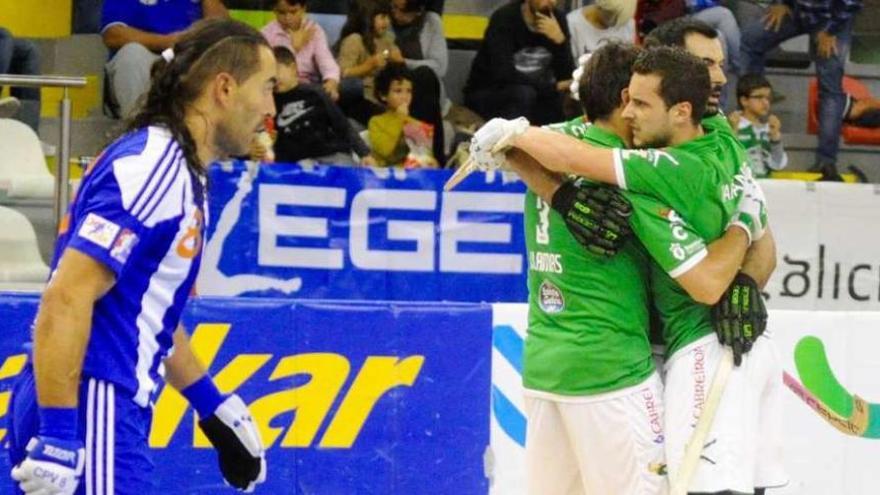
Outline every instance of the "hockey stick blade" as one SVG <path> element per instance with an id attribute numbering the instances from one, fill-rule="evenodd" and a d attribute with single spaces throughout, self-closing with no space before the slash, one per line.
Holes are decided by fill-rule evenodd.
<path id="1" fill-rule="evenodd" d="M 455 187 L 473 172 L 476 170 L 476 163 L 469 157 L 454 173 L 443 186 L 444 191 L 450 191 Z M 492 149 L 493 154 L 498 153 L 509 147 L 510 144 L 514 137 L 513 135 L 506 135 L 495 144 Z"/>
<path id="2" fill-rule="evenodd" d="M 687 491 L 700 459 L 701 454 L 713 422 L 730 374 L 733 368 L 733 356 L 731 348 L 724 346 L 722 350 L 721 359 L 715 372 L 709 393 L 697 423 L 686 446 L 685 451 L 677 478 L 670 480 L 671 489 L 669 495 L 687 495 Z"/>

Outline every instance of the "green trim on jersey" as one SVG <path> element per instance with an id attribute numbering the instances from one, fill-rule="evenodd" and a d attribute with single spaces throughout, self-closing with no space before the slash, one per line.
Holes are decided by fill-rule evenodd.
<path id="1" fill-rule="evenodd" d="M 529 190 L 525 200 L 525 231 L 528 254 L 529 328 L 525 343 L 523 381 L 526 389 L 571 396 L 594 395 L 634 386 L 646 380 L 655 370 L 648 338 L 648 279 L 651 260 L 638 242 L 630 242 L 614 257 L 608 258 L 591 254 L 571 236 L 561 216 Z M 622 146 L 623 142 L 614 134 L 576 119 L 550 127 L 598 146 L 609 147 Z"/>
<path id="2" fill-rule="evenodd" d="M 703 136 L 680 145 L 659 150 L 615 150 L 615 157 L 626 189 L 651 196 L 668 205 L 683 218 L 688 220 L 693 231 L 708 243 L 722 237 L 731 216 L 735 211 L 741 190 L 739 173 L 748 164 L 744 149 L 738 141 L 723 116 L 719 115 L 703 120 L 706 132 Z M 652 263 L 651 278 L 651 297 L 663 326 L 663 337 L 669 355 L 696 340 L 713 332 L 710 315 L 710 307 L 696 302 L 685 291 L 668 273 L 668 268 Z M 646 248 L 654 255 L 656 251 L 649 243 Z"/>

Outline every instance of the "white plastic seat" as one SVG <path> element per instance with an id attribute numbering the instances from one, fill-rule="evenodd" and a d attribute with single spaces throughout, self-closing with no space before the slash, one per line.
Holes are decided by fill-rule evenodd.
<path id="1" fill-rule="evenodd" d="M 7 207 L 0 206 L 0 282 L 45 282 L 49 273 L 49 267 L 42 261 L 34 228 L 25 216 L 17 211 Z"/>
<path id="2" fill-rule="evenodd" d="M 34 198 L 47 199 L 54 197 L 54 178 L 48 169 L 38 136 L 30 127 L 18 121 L 10 119 L 0 119 L 0 195 L 10 199 L 29 199 Z"/>

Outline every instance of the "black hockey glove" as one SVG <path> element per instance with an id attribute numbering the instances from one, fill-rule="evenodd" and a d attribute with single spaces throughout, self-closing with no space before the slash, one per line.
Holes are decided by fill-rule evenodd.
<path id="1" fill-rule="evenodd" d="M 551 205 L 563 218 L 570 233 L 588 250 L 593 253 L 610 257 L 616 254 L 632 232 L 628 221 L 633 209 L 629 202 L 623 197 L 618 189 L 609 186 L 574 180 L 566 180 L 558 189 L 553 196 Z"/>
<path id="2" fill-rule="evenodd" d="M 741 365 L 742 355 L 748 352 L 756 340 L 766 330 L 767 312 L 760 289 L 754 279 L 747 275 L 739 272 L 718 303 L 712 307 L 712 316 L 713 326 L 721 344 L 732 347 L 735 365 Z"/>

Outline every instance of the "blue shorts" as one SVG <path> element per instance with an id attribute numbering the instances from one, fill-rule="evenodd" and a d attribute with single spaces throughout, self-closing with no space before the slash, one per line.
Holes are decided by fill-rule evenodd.
<path id="1" fill-rule="evenodd" d="M 79 413 L 78 436 L 84 442 L 86 455 L 85 470 L 76 494 L 82 495 L 129 494 L 142 495 L 152 493 L 154 489 L 151 477 L 154 466 L 148 444 L 148 437 L 151 423 L 152 409 L 139 407 L 130 397 L 121 393 L 117 394 L 113 383 L 83 376 L 79 397 Z M 13 388 L 8 414 L 9 424 L 8 431 L 10 460 L 12 466 L 18 465 L 26 456 L 26 446 L 30 438 L 36 436 L 39 428 L 35 383 L 32 366 L 28 364 L 19 376 Z M 18 494 L 23 493 L 15 486 L 12 493 Z"/>

